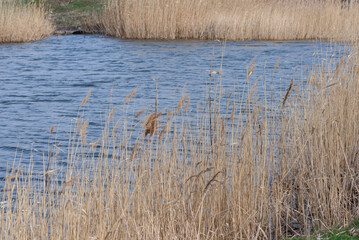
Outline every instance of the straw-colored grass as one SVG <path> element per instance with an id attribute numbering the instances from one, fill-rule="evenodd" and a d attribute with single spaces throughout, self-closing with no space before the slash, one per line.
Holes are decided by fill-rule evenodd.
<path id="1" fill-rule="evenodd" d="M 97 23 L 102 32 L 108 35 L 122 38 L 139 39 L 202 39 L 251 40 L 295 40 L 330 39 L 350 41 L 357 38 L 359 31 L 359 5 L 353 1 L 350 6 L 340 1 L 292 0 L 224 0 L 220 1 L 212 0 L 139 0 L 135 1 L 129 0 L 108 0 L 108 4 Z"/>
<path id="2" fill-rule="evenodd" d="M 294 82 L 278 103 L 266 101 L 255 102 L 256 92 L 249 87 L 249 94 L 232 93 L 227 96 L 227 111 L 219 111 L 225 99 L 219 88 L 211 91 L 211 109 L 189 122 L 186 117 L 187 104 L 191 96 L 182 98 L 174 112 L 148 112 L 146 117 L 142 111 L 136 115 L 133 122 L 125 118 L 115 119 L 115 110 L 111 110 L 107 118 L 107 123 L 97 141 L 89 142 L 87 136 L 88 121 L 80 117 L 72 130 L 68 148 L 67 166 L 62 179 L 56 163 L 58 154 L 63 152 L 55 142 L 44 159 L 44 172 L 37 175 L 30 169 L 13 170 L 6 179 L 0 211 L 0 239 L 280 239 L 298 234 L 308 234 L 318 228 L 324 229 L 336 225 L 346 225 L 359 216 L 359 80 L 358 59 L 353 54 L 349 57 L 345 56 L 334 68 L 322 66 L 313 68 L 306 82 L 307 86 L 300 88 L 300 82 Z M 124 102 L 124 111 L 137 102 L 133 97 L 136 90 Z M 87 106 L 90 93 L 81 104 L 81 108 Z M 251 82 L 250 76 L 254 68 L 249 68 L 247 83 Z M 131 140 L 135 138 L 133 128 L 140 132 L 135 141 Z M 211 75 L 212 81 L 220 77 L 220 73 Z M 53 126 L 49 134 L 55 134 Z"/>
<path id="3" fill-rule="evenodd" d="M 5 0 L 0 0 L 0 43 L 17 42 L 21 42 L 36 41 L 44 38 L 52 34 L 54 29 L 43 7 L 39 7 L 34 4 L 27 4 L 19 3 L 15 0 L 11 1 Z"/>

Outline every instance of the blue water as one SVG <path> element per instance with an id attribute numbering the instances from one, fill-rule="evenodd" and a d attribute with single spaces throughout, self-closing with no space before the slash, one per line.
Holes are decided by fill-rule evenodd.
<path id="1" fill-rule="evenodd" d="M 280 98 L 293 77 L 298 84 L 305 82 L 305 77 L 313 63 L 321 63 L 321 59 L 338 59 L 345 46 L 316 42 L 226 42 L 224 49 L 221 43 L 208 41 L 151 41 L 121 40 L 93 35 L 86 36 L 74 35 L 70 36 L 52 37 L 39 42 L 19 44 L 4 44 L 0 46 L 0 179 L 5 176 L 6 169 L 11 167 L 13 162 L 25 164 L 33 162 L 35 171 L 43 171 L 43 158 L 56 138 L 56 145 L 65 150 L 68 142 L 70 127 L 83 112 L 90 120 L 88 142 L 95 141 L 100 137 L 104 120 L 110 104 L 119 110 L 119 118 L 123 112 L 123 102 L 126 96 L 138 86 L 138 90 L 126 111 L 129 118 L 145 107 L 152 109 L 155 105 L 155 83 L 154 78 L 158 78 L 159 109 L 172 109 L 176 107 L 179 99 L 186 94 L 190 95 L 191 103 L 189 107 L 190 114 L 195 114 L 197 104 L 204 100 L 208 86 L 210 69 L 219 71 L 222 63 L 222 82 L 224 94 L 234 89 L 240 94 L 246 82 L 246 73 L 253 59 L 255 70 L 248 81 L 252 85 L 257 83 L 259 92 L 271 88 L 272 78 L 274 93 Z M 78 108 L 90 89 L 92 95 L 84 108 Z M 66 163 L 67 154 L 60 152 L 59 162 Z M 52 125 L 56 125 L 54 133 L 50 136 L 49 132 Z M 273 72 L 274 65 L 280 57 L 277 70 Z"/>

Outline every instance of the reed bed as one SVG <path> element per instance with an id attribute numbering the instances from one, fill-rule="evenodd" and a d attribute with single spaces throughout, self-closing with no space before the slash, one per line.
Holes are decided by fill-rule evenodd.
<path id="1" fill-rule="evenodd" d="M 4 0 L 0 0 L 0 43 L 19 42 L 37 41 L 51 35 L 54 30 L 54 28 L 45 11 L 43 6 L 38 6 L 35 4 L 25 4 L 15 0 L 13 1 Z"/>
<path id="2" fill-rule="evenodd" d="M 54 142 L 44 157 L 44 166 L 42 174 L 33 174 L 32 168 L 13 168 L 6 178 L 0 210 L 0 239 L 281 239 L 336 225 L 346 225 L 359 216 L 359 107 L 359 77 L 358 58 L 353 54 L 342 58 L 340 62 L 325 66 L 314 66 L 303 88 L 301 82 L 292 82 L 278 104 L 274 101 L 256 101 L 256 91 L 248 84 L 253 81 L 250 77 L 255 68 L 251 66 L 247 72 L 248 93 L 242 94 L 233 92 L 226 95 L 222 94 L 220 85 L 208 91 L 207 111 L 194 118 L 186 113 L 190 96 L 184 96 L 173 111 L 147 110 L 137 113 L 133 120 L 125 118 L 115 119 L 116 108 L 110 108 L 102 134 L 95 142 L 87 139 L 89 122 L 80 115 L 70 133 L 67 155 L 67 166 L 60 175 L 56 161 L 62 150 Z M 137 89 L 125 98 L 123 109 L 131 109 Z M 220 82 L 221 71 L 217 69 L 210 76 L 212 82 Z M 80 106 L 80 110 L 88 106 L 89 93 Z M 219 109 L 225 99 L 228 99 L 224 113 Z M 49 132 L 54 135 L 54 126 Z"/>
<path id="3" fill-rule="evenodd" d="M 353 1 L 350 5 L 342 1 L 292 0 L 225 0 L 221 1 L 209 0 L 198 1 L 194 0 L 140 0 L 136 1 L 128 0 L 108 0 L 107 7 L 94 23 L 88 25 L 96 25 L 98 29 L 105 34 L 121 38 L 136 39 L 201 39 L 218 40 L 222 39 L 231 40 L 310 40 L 314 39 L 327 40 L 348 41 L 356 40 L 359 32 L 359 4 Z"/>

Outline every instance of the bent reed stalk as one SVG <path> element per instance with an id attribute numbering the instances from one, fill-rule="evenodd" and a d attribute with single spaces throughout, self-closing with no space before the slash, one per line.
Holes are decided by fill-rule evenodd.
<path id="1" fill-rule="evenodd" d="M 30 4 L 19 3 L 16 1 L 0 0 L 0 43 L 20 42 L 37 41 L 49 36 L 53 33 L 54 29 L 52 24 L 45 11 L 43 6 L 36 6 L 36 3 Z"/>
<path id="2" fill-rule="evenodd" d="M 120 38 L 137 39 L 171 39 L 238 40 L 313 40 L 311 39 L 346 41 L 356 40 L 359 32 L 359 4 L 354 3 L 348 5 L 342 1 L 293 0 L 224 0 L 220 1 L 210 0 L 199 1 L 195 0 L 140 0 L 136 1 L 128 0 L 108 0 L 107 6 L 103 12 L 98 18 L 97 23 L 91 23 L 98 27 L 102 33 Z"/>
<path id="3" fill-rule="evenodd" d="M 333 68 L 322 66 L 314 67 L 306 80 L 308 86 L 303 89 L 293 82 L 277 108 L 270 103 L 255 101 L 255 90 L 251 90 L 247 96 L 231 93 L 224 97 L 220 88 L 212 95 L 212 107 L 207 114 L 197 116 L 193 122 L 186 119 L 194 117 L 186 113 L 190 96 L 184 96 L 174 111 L 156 113 L 140 111 L 133 121 L 142 120 L 137 123 L 122 119 L 114 119 L 116 109 L 111 110 L 102 133 L 95 142 L 88 142 L 87 133 L 88 121 L 79 117 L 72 131 L 68 146 L 67 166 L 62 178 L 56 174 L 56 160 L 61 150 L 54 142 L 49 153 L 50 168 L 44 164 L 43 180 L 33 179 L 32 168 L 15 170 L 9 173 L 6 179 L 0 211 L 0 239 L 33 239 L 37 238 L 56 239 L 277 239 L 309 233 L 318 228 L 324 228 L 338 224 L 345 225 L 359 216 L 359 107 L 359 81 L 358 58 L 353 55 L 344 57 Z M 136 90 L 125 98 L 123 109 L 129 109 L 135 101 Z M 132 134 L 135 127 L 143 129 L 134 143 Z M 223 114 L 219 109 L 225 98 L 229 99 Z M 255 68 L 248 68 L 247 83 Z M 90 93 L 81 104 L 81 108 L 87 105 Z M 220 72 L 211 77 L 221 78 Z M 50 134 L 55 132 L 52 126 Z"/>

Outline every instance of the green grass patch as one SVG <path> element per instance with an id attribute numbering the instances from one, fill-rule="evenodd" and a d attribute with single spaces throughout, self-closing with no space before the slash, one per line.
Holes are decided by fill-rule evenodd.
<path id="1" fill-rule="evenodd" d="M 47 11 L 51 14 L 52 19 L 57 27 L 79 26 L 82 25 L 85 20 L 86 19 L 91 17 L 93 13 L 100 13 L 107 1 L 105 0 L 13 0 L 13 3 L 21 5 L 31 5 L 44 6 Z"/>
<path id="2" fill-rule="evenodd" d="M 290 239 L 301 240 L 308 240 L 306 239 L 315 240 L 358 240 L 359 238 L 359 219 L 353 221 L 351 225 L 347 227 L 335 227 L 329 230 L 322 231 L 318 231 L 312 235 L 310 236 L 304 236 L 292 238 Z"/>
<path id="3" fill-rule="evenodd" d="M 85 20 L 90 17 L 95 13 L 101 12 L 106 2 L 105 0 L 48 0 L 45 6 L 49 9 L 52 14 L 55 23 L 58 27 L 77 26 L 82 25 Z"/>
<path id="4" fill-rule="evenodd" d="M 72 11 L 77 12 L 83 12 L 81 13 L 88 12 L 99 11 L 103 8 L 104 2 L 100 0 L 84 0 L 64 1 L 60 1 L 56 0 L 50 2 L 50 5 L 55 13 L 60 13 Z"/>

